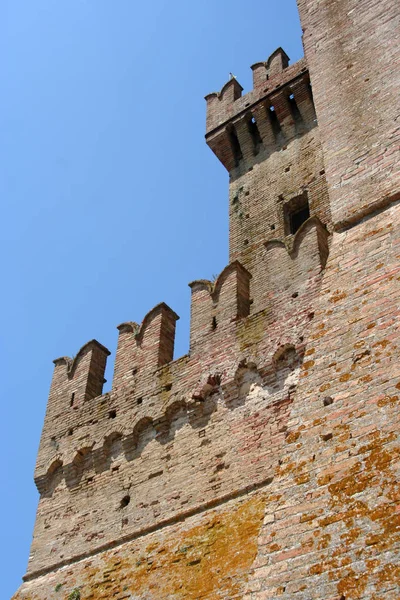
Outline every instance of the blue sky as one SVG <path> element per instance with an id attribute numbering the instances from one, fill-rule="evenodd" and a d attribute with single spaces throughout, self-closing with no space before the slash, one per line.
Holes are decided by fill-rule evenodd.
<path id="1" fill-rule="evenodd" d="M 3 375 L 1 452 L 4 466 L 0 509 L 3 552 L 1 597 L 9 598 L 16 590 L 25 571 L 38 498 L 33 481 L 33 471 L 53 368 L 52 359 L 65 355 L 74 355 L 85 342 L 95 337 L 111 350 L 107 375 L 110 387 L 119 323 L 129 320 L 140 321 L 157 302 L 166 301 L 179 315 L 175 357 L 188 351 L 190 296 L 187 282 L 219 273 L 228 262 L 228 175 L 205 144 L 205 94 L 221 89 L 232 70 L 247 92 L 251 87 L 251 64 L 265 59 L 280 45 L 295 62 L 302 56 L 301 33 L 295 0 L 205 0 L 196 3 L 185 0 L 138 2 L 134 0 L 4 0 L 0 4 L 0 61 L 2 92 L 0 99 L 0 190 L 3 209 L 0 242 L 3 278 L 0 349 Z"/>

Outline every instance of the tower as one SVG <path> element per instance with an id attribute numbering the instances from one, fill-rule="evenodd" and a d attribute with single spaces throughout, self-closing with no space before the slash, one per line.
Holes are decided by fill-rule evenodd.
<path id="1" fill-rule="evenodd" d="M 400 376 L 398 365 L 399 248 L 398 107 L 397 101 L 399 9 L 398 2 L 299 0 L 306 58 L 293 65 L 280 47 L 267 61 L 253 65 L 253 90 L 246 94 L 233 76 L 219 93 L 208 94 L 206 142 L 229 172 L 230 262 L 215 281 L 192 281 L 190 352 L 172 361 L 176 314 L 163 302 L 152 309 L 139 325 L 131 321 L 120 325 L 112 391 L 101 395 L 107 348 L 92 340 L 73 358 L 57 358 L 35 473 L 40 499 L 28 571 L 15 599 L 190 598 L 338 598 L 396 598 L 399 573 L 398 468 L 398 416 Z"/>

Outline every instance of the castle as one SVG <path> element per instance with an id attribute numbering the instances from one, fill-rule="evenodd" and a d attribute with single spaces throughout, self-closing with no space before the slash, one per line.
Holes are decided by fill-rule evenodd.
<path id="1" fill-rule="evenodd" d="M 73 358 L 57 358 L 35 471 L 40 497 L 28 570 L 14 600 L 185 599 L 398 600 L 400 529 L 399 443 L 400 185 L 400 112 L 398 99 L 400 54 L 400 6 L 397 0 L 298 0 L 306 57 L 292 66 L 281 47 L 266 61 L 253 65 L 253 90 L 245 94 L 233 76 L 219 92 L 207 95 L 206 142 L 229 173 L 230 263 L 215 280 L 191 282 L 190 352 L 173 361 L 176 313 L 164 303 L 148 312 L 141 324 L 121 323 L 111 392 L 101 394 L 108 349 L 92 339 Z"/>

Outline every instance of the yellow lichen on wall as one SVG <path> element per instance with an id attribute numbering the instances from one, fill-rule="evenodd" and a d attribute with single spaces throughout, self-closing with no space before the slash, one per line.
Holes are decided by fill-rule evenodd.
<path id="1" fill-rule="evenodd" d="M 173 526 L 98 555 L 24 585 L 13 600 L 43 600 L 44 589 L 46 599 L 68 600 L 69 595 L 78 589 L 82 600 L 104 600 L 112 598 L 116 600 L 159 600 L 163 599 L 190 600 L 200 599 L 209 600 L 242 598 L 250 570 L 257 553 L 257 541 L 264 517 L 265 499 L 264 495 L 256 495 L 245 501 L 237 503 L 222 511 L 213 510 L 196 519 L 197 524 Z"/>

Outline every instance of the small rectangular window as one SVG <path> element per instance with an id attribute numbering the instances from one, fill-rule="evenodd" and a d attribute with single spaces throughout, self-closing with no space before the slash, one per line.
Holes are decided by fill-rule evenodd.
<path id="1" fill-rule="evenodd" d="M 283 208 L 284 212 L 285 233 L 286 235 L 295 234 L 304 222 L 310 218 L 310 211 L 307 194 L 305 193 L 295 197 L 285 203 Z"/>

